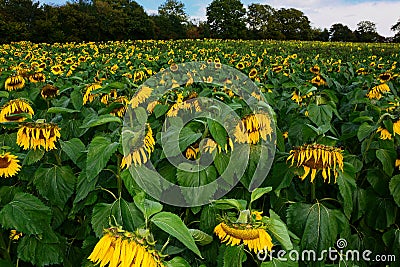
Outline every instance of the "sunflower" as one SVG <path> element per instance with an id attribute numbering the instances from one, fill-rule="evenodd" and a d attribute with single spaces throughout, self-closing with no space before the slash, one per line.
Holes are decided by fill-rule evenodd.
<path id="1" fill-rule="evenodd" d="M 393 123 L 393 132 L 395 136 L 396 134 L 400 135 L 400 119 L 398 120 L 397 121 Z"/>
<path id="2" fill-rule="evenodd" d="M 304 170 L 304 174 L 300 177 L 303 181 L 311 170 L 311 182 L 313 182 L 316 176 L 318 170 L 322 170 L 322 175 L 325 181 L 328 179 L 328 183 L 330 182 L 331 170 L 334 172 L 335 182 L 338 175 L 337 168 L 343 172 L 343 150 L 335 147 L 318 144 L 314 144 L 310 145 L 306 144 L 302 146 L 296 147 L 291 151 L 287 161 L 291 160 L 291 166 L 293 166 L 296 160 L 297 164 L 296 165 L 297 167 L 302 166 Z"/>
<path id="3" fill-rule="evenodd" d="M 41 96 L 45 99 L 49 98 L 53 98 L 57 96 L 59 91 L 59 89 L 53 85 L 49 84 L 46 84 L 46 85 L 42 87 L 41 92 Z"/>
<path id="4" fill-rule="evenodd" d="M 172 63 L 170 66 L 170 70 L 173 72 L 176 72 L 179 68 L 179 67 L 176 63 Z"/>
<path id="5" fill-rule="evenodd" d="M 218 152 L 221 153 L 222 149 L 222 147 L 216 143 L 213 139 L 209 138 L 208 138 L 206 142 L 202 145 L 202 151 L 203 151 L 210 154 L 214 152 L 214 150 L 218 149 Z M 225 145 L 225 151 L 228 151 L 228 146 L 233 151 L 234 146 L 232 141 L 231 138 L 228 138 L 228 140 L 226 144 Z"/>
<path id="6" fill-rule="evenodd" d="M 384 83 L 390 80 L 392 77 L 391 73 L 387 72 L 380 74 L 378 78 L 378 80 L 382 83 Z"/>
<path id="7" fill-rule="evenodd" d="M 36 73 L 35 73 L 29 76 L 29 81 L 33 83 L 44 82 L 46 81 L 46 77 L 42 72 L 38 72 Z"/>
<path id="8" fill-rule="evenodd" d="M 41 148 L 43 147 L 46 151 L 51 150 L 56 148 L 55 143 L 60 136 L 61 138 L 60 129 L 56 124 L 50 123 L 24 123 L 19 129 L 17 133 L 17 144 L 25 150 L 30 149 L 36 150 L 36 148 Z"/>
<path id="9" fill-rule="evenodd" d="M 236 125 L 234 135 L 238 143 L 242 143 L 257 144 L 260 139 L 267 140 L 267 136 L 271 136 L 272 132 L 271 123 L 270 119 L 268 115 L 263 113 L 257 113 L 255 114 L 251 114 L 245 117 Z"/>
<path id="10" fill-rule="evenodd" d="M 32 108 L 28 102 L 24 100 L 20 99 L 16 99 L 10 101 L 3 106 L 0 111 L 0 123 L 7 122 L 21 122 L 25 120 L 27 118 L 24 116 L 18 116 L 18 114 L 25 113 L 30 115 L 30 116 L 34 115 L 34 112 Z"/>
<path id="11" fill-rule="evenodd" d="M 257 76 L 258 72 L 257 69 L 253 68 L 252 68 L 249 73 L 249 75 L 248 73 L 249 78 L 253 79 Z"/>
<path id="12" fill-rule="evenodd" d="M 283 66 L 279 65 L 280 66 L 274 66 L 272 69 L 272 71 L 278 73 L 283 70 Z"/>
<path id="13" fill-rule="evenodd" d="M 138 146 L 137 145 L 133 147 L 128 155 L 124 156 L 121 162 L 121 166 L 122 168 L 127 167 L 127 168 L 131 166 L 133 161 L 135 166 L 138 165 L 142 165 L 140 164 L 145 163 L 150 159 L 150 155 L 154 150 L 155 140 L 154 140 L 152 131 L 151 127 L 147 124 L 147 132 Z"/>
<path id="14" fill-rule="evenodd" d="M 320 67 L 318 65 L 314 65 L 314 66 L 310 68 L 310 72 L 314 73 L 315 74 L 319 74 L 320 70 Z"/>
<path id="15" fill-rule="evenodd" d="M 193 147 L 191 146 L 187 148 L 185 153 L 185 157 L 190 160 L 192 159 L 194 160 L 196 159 L 199 152 L 199 148 L 197 147 Z"/>
<path id="16" fill-rule="evenodd" d="M 375 99 L 379 100 L 382 96 L 383 93 L 390 92 L 390 90 L 389 86 L 385 83 L 383 84 L 382 84 L 375 86 L 369 90 L 366 96 L 370 99 Z"/>
<path id="17" fill-rule="evenodd" d="M 55 65 L 51 67 L 51 72 L 55 75 L 59 75 L 63 73 L 63 66 L 61 65 Z"/>
<path id="18" fill-rule="evenodd" d="M 21 232 L 19 233 L 14 229 L 10 231 L 9 239 L 12 240 L 16 241 L 19 240 L 20 236 L 21 238 L 23 234 Z"/>
<path id="19" fill-rule="evenodd" d="M 386 129 L 381 127 L 379 127 L 376 132 L 379 133 L 380 133 L 380 139 L 385 140 L 389 139 L 390 141 L 392 137 L 392 136 L 390 132 Z"/>
<path id="20" fill-rule="evenodd" d="M 359 75 L 363 75 L 367 74 L 367 70 L 366 72 L 365 68 L 360 68 L 356 70 L 356 73 Z"/>
<path id="21" fill-rule="evenodd" d="M 327 84 L 325 80 L 321 75 L 318 75 L 314 77 L 311 81 L 312 84 L 319 86 L 323 86 L 327 85 Z"/>
<path id="22" fill-rule="evenodd" d="M 223 242 L 227 242 L 227 245 L 236 246 L 242 243 L 249 248 L 250 251 L 254 251 L 256 253 L 267 250 L 271 252 L 273 245 L 271 236 L 266 232 L 266 230 L 260 227 L 258 228 L 251 224 L 247 224 L 227 223 L 223 222 L 214 227 L 214 232 L 219 238 Z"/>
<path id="23" fill-rule="evenodd" d="M 104 234 L 94 248 L 88 259 L 96 264 L 100 263 L 100 267 L 109 264 L 109 267 L 128 267 L 132 266 L 143 267 L 161 267 L 165 265 L 162 262 L 160 254 L 151 243 L 146 241 L 146 237 L 142 237 L 138 232 L 132 233 L 116 227 L 112 227 L 104 230 Z"/>
<path id="24" fill-rule="evenodd" d="M 138 90 L 130 101 L 129 103 L 133 109 L 139 106 L 139 104 L 144 103 L 149 96 L 150 98 L 151 92 L 152 94 L 153 89 L 147 86 L 141 86 L 139 90 Z"/>
<path id="25" fill-rule="evenodd" d="M 120 105 L 120 106 L 113 109 L 110 113 L 112 115 L 120 117 L 123 117 L 127 109 L 127 104 L 128 106 L 129 100 L 124 96 L 122 96 L 117 98 L 111 103 L 119 103 Z"/>
<path id="26" fill-rule="evenodd" d="M 166 117 L 175 117 L 178 115 L 178 111 L 181 110 L 193 110 L 193 108 L 196 112 L 200 112 L 201 110 L 200 104 L 199 103 L 197 99 L 194 99 L 192 98 L 185 101 L 183 101 L 183 95 L 180 93 L 178 93 L 176 103 L 172 105 L 172 106 L 168 111 L 166 115 L 168 116 Z"/>
<path id="27" fill-rule="evenodd" d="M 236 66 L 237 69 L 241 70 L 245 68 L 245 64 L 243 62 L 239 62 Z"/>
<path id="28" fill-rule="evenodd" d="M 8 77 L 5 82 L 5 89 L 8 91 L 14 91 L 12 90 L 22 89 L 25 85 L 25 80 L 22 76 L 18 75 L 13 75 L 15 76 Z"/>
<path id="29" fill-rule="evenodd" d="M 102 87 L 100 83 L 93 83 L 89 85 L 88 85 L 86 89 L 86 91 L 83 97 L 83 104 L 86 104 L 87 102 L 91 103 L 98 95 L 99 94 L 92 94 L 92 91 L 102 88 Z"/>
<path id="30" fill-rule="evenodd" d="M 6 178 L 14 176 L 20 169 L 22 167 L 17 163 L 19 162 L 18 157 L 7 152 L 7 153 L 0 154 L 0 177 L 4 177 L 3 176 Z"/>

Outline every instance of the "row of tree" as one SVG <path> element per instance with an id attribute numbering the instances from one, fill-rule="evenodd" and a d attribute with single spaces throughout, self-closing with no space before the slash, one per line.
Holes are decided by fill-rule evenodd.
<path id="1" fill-rule="evenodd" d="M 292 8 L 275 9 L 268 5 L 252 4 L 246 9 L 240 0 L 214 0 L 207 8 L 207 21 L 193 21 L 186 13 L 184 4 L 177 0 L 168 0 L 159 6 L 158 14 L 149 16 L 137 2 L 129 0 L 80 0 L 67 3 L 61 6 L 41 5 L 33 0 L 0 0 L 0 42 L 5 43 L 13 41 L 28 40 L 36 42 L 97 41 L 137 39 L 165 39 L 198 38 L 257 39 L 300 40 L 339 41 L 373 42 L 394 41 L 400 41 L 400 20 L 392 28 L 396 35 L 388 40 L 377 33 L 375 22 L 367 21 L 359 22 L 355 31 L 350 30 L 347 26 L 339 23 L 331 26 L 329 30 L 312 28 L 309 20 L 302 11 Z"/>

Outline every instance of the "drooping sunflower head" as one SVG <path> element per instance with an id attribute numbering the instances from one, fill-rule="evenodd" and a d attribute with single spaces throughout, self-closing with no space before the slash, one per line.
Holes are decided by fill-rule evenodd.
<path id="1" fill-rule="evenodd" d="M 104 230 L 104 235 L 98 242 L 89 256 L 88 259 L 96 264 L 100 264 L 100 266 L 104 266 L 108 264 L 109 267 L 123 267 L 127 266 L 148 267 L 164 267 L 160 253 L 154 248 L 154 244 L 146 241 L 146 237 L 140 235 L 140 231 L 133 232 L 129 232 L 117 227 L 112 227 Z"/>
<path id="2" fill-rule="evenodd" d="M 339 148 L 335 147 L 318 144 L 305 144 L 305 145 L 298 147 L 293 148 L 290 152 L 290 154 L 287 161 L 291 160 L 291 166 L 296 165 L 297 167 L 302 166 L 304 170 L 304 174 L 300 177 L 303 181 L 311 170 L 311 182 L 313 182 L 316 176 L 317 172 L 321 170 L 324 180 L 330 182 L 331 174 L 331 170 L 334 174 L 335 182 L 338 175 L 338 169 L 343 171 L 343 150 Z"/>
<path id="3" fill-rule="evenodd" d="M 61 136 L 60 132 L 60 128 L 55 124 L 51 123 L 39 123 L 36 122 L 32 123 L 25 123 L 21 125 L 17 133 L 17 144 L 25 150 L 30 149 L 36 150 L 37 148 L 39 149 L 44 148 L 46 151 L 51 150 L 56 148 L 55 143 Z"/>
<path id="4" fill-rule="evenodd" d="M 368 91 L 367 96 L 370 99 L 375 99 L 379 100 L 382 96 L 385 93 L 390 92 L 390 90 L 389 86 L 385 83 L 383 84 L 382 84 L 375 86 Z"/>
<path id="5" fill-rule="evenodd" d="M 319 74 L 317 75 L 313 78 L 312 77 L 311 83 L 318 86 L 323 86 L 327 85 L 327 83 L 324 78 L 320 75 Z"/>
<path id="6" fill-rule="evenodd" d="M 113 109 L 110 113 L 112 115 L 120 117 L 123 117 L 127 109 L 127 104 L 128 106 L 129 100 L 124 96 L 119 96 L 121 97 L 117 97 L 111 104 L 118 104 L 119 106 Z"/>
<path id="7" fill-rule="evenodd" d="M 16 99 L 8 102 L 1 108 L 0 113 L 0 123 L 5 122 L 20 122 L 24 121 L 28 117 L 24 116 L 20 116 L 22 115 L 22 113 L 28 114 L 31 118 L 33 114 L 34 116 L 34 112 L 32 108 L 28 102 L 22 99 Z"/>
<path id="8" fill-rule="evenodd" d="M 134 108 L 135 108 L 146 101 L 146 99 L 150 97 L 153 90 L 153 89 L 147 86 L 142 86 L 135 94 L 129 103 L 133 109 Z"/>
<path id="9" fill-rule="evenodd" d="M 384 83 L 388 81 L 392 78 L 392 76 L 390 72 L 387 72 L 380 74 L 378 78 L 378 80 L 382 83 Z"/>
<path id="10" fill-rule="evenodd" d="M 19 162 L 18 157 L 7 152 L 7 153 L 0 154 L 0 177 L 8 178 L 13 176 L 19 171 L 21 167 L 18 163 Z"/>
<path id="11" fill-rule="evenodd" d="M 385 140 L 389 139 L 389 141 L 392 137 L 391 133 L 386 129 L 381 127 L 378 127 L 377 131 L 375 132 L 380 133 L 380 139 Z"/>
<path id="12" fill-rule="evenodd" d="M 13 75 L 15 76 L 8 77 L 5 82 L 5 88 L 7 91 L 11 91 L 21 89 L 25 86 L 25 80 L 22 76 L 18 75 Z"/>
<path id="13" fill-rule="evenodd" d="M 267 233 L 265 229 L 261 227 L 257 227 L 251 224 L 242 224 L 221 222 L 214 228 L 214 232 L 219 238 L 223 242 L 227 242 L 227 245 L 236 246 L 242 244 L 248 247 L 250 251 L 257 253 L 260 251 L 271 251 L 273 246 L 272 240 L 271 236 Z"/>
<path id="14" fill-rule="evenodd" d="M 310 72 L 314 73 L 315 74 L 319 74 L 320 70 L 320 67 L 318 65 L 314 65 L 314 66 L 310 68 Z"/>
<path id="15" fill-rule="evenodd" d="M 124 168 L 129 168 L 132 164 L 132 162 L 135 166 L 143 164 L 147 162 L 150 158 L 151 153 L 154 151 L 155 140 L 154 140 L 152 131 L 151 127 L 147 124 L 147 133 L 142 137 L 138 143 L 139 144 L 132 144 L 132 147 L 129 154 L 123 157 L 122 161 L 121 162 L 121 167 Z"/>
<path id="16" fill-rule="evenodd" d="M 271 137 L 273 130 L 272 130 L 270 117 L 264 113 L 258 113 L 254 114 L 251 114 L 245 117 L 236 125 L 234 135 L 236 142 L 241 143 L 257 144 L 261 138 L 267 142 L 267 137 Z"/>
<path id="17" fill-rule="evenodd" d="M 94 102 L 92 101 L 99 95 L 97 94 L 93 94 L 92 91 L 99 89 L 102 87 L 100 83 L 93 83 L 89 85 L 88 85 L 86 89 L 86 91 L 83 97 L 83 104 Z"/>
<path id="18" fill-rule="evenodd" d="M 33 83 L 44 82 L 46 81 L 46 76 L 42 72 L 38 72 L 36 73 L 35 73 L 29 76 L 29 81 Z"/>
<path id="19" fill-rule="evenodd" d="M 18 232 L 14 229 L 10 230 L 10 232 L 9 239 L 12 240 L 16 241 L 20 239 L 18 238 L 21 238 L 23 234 L 22 232 Z"/>
<path id="20" fill-rule="evenodd" d="M 42 87 L 41 92 L 41 96 L 45 99 L 49 98 L 53 98 L 57 96 L 59 91 L 59 89 L 55 86 L 50 84 L 46 84 L 46 85 Z"/>
<path id="21" fill-rule="evenodd" d="M 191 146 L 187 148 L 185 152 L 185 157 L 189 160 L 194 160 L 196 159 L 199 152 L 199 147 L 197 147 Z"/>

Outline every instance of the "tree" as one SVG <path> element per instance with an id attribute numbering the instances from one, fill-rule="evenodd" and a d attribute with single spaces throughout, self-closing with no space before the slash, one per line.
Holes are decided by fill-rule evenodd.
<path id="1" fill-rule="evenodd" d="M 279 31 L 284 39 L 291 40 L 311 40 L 311 27 L 309 19 L 304 14 L 302 11 L 292 8 L 288 9 L 282 8 L 275 12 L 273 17 L 275 22 L 274 25 L 275 29 Z"/>
<path id="2" fill-rule="evenodd" d="M 166 17 L 172 16 L 177 17 L 182 22 L 188 22 L 188 16 L 185 11 L 185 7 L 183 3 L 179 1 L 175 0 L 167 0 L 166 2 L 159 6 L 158 10 L 158 14 L 162 16 L 168 16 Z"/>
<path id="3" fill-rule="evenodd" d="M 349 27 L 340 23 L 337 23 L 332 25 L 329 31 L 330 39 L 331 41 L 335 41 L 350 42 L 355 41 L 355 37 L 353 33 L 349 28 Z"/>
<path id="4" fill-rule="evenodd" d="M 319 28 L 314 28 L 313 27 L 311 36 L 312 34 L 311 40 L 320 41 L 326 42 L 329 41 L 329 30 L 325 28 L 323 30 Z"/>
<path id="5" fill-rule="evenodd" d="M 254 38 L 259 39 L 259 38 L 264 39 L 271 38 L 271 31 L 273 31 L 272 23 L 271 19 L 274 14 L 276 10 L 268 5 L 256 4 L 252 4 L 248 6 L 247 17 L 247 23 L 253 39 Z"/>
<path id="6" fill-rule="evenodd" d="M 392 31 L 396 32 L 394 38 L 393 36 L 393 41 L 398 42 L 400 42 L 400 19 L 399 19 L 396 24 L 394 24 L 391 28 Z"/>
<path id="7" fill-rule="evenodd" d="M 376 25 L 374 22 L 368 21 L 360 21 L 357 25 L 357 27 L 354 33 L 357 40 L 357 41 L 362 42 L 375 42 L 379 41 L 382 37 L 377 33 Z"/>
<path id="8" fill-rule="evenodd" d="M 243 5 L 240 0 L 215 0 L 206 8 L 207 23 L 210 29 L 211 37 L 235 39 L 244 38 L 245 36 L 246 28 L 245 19 L 246 11 Z"/>

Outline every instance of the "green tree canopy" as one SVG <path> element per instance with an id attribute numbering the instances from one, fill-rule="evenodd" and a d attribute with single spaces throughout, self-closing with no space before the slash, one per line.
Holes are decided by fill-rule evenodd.
<path id="1" fill-rule="evenodd" d="M 329 32 L 331 41 L 340 41 L 344 42 L 348 41 L 350 42 L 355 40 L 355 37 L 353 33 L 348 26 L 344 25 L 340 23 L 336 23 L 331 26 Z"/>
<path id="2" fill-rule="evenodd" d="M 292 8 L 287 9 L 281 8 L 275 12 L 274 17 L 274 26 L 276 30 L 282 34 L 282 39 L 293 40 L 310 40 L 311 36 L 311 27 L 309 19 L 306 17 L 302 11 Z"/>
<path id="3" fill-rule="evenodd" d="M 213 37 L 229 39 L 235 39 L 244 38 L 246 29 L 245 19 L 246 11 L 241 1 L 239 0 L 215 0 L 206 8 L 207 23 L 209 26 L 212 38 Z"/>
<path id="4" fill-rule="evenodd" d="M 248 6 L 247 15 L 247 22 L 248 26 L 253 38 L 263 38 L 261 39 L 272 38 L 270 33 L 274 30 L 273 24 L 272 17 L 276 11 L 275 9 L 268 5 L 258 4 L 252 4 Z"/>
<path id="5" fill-rule="evenodd" d="M 357 27 L 354 33 L 357 39 L 357 41 L 362 42 L 377 42 L 381 37 L 377 32 L 376 24 L 374 22 L 368 21 L 360 21 L 357 25 Z"/>

